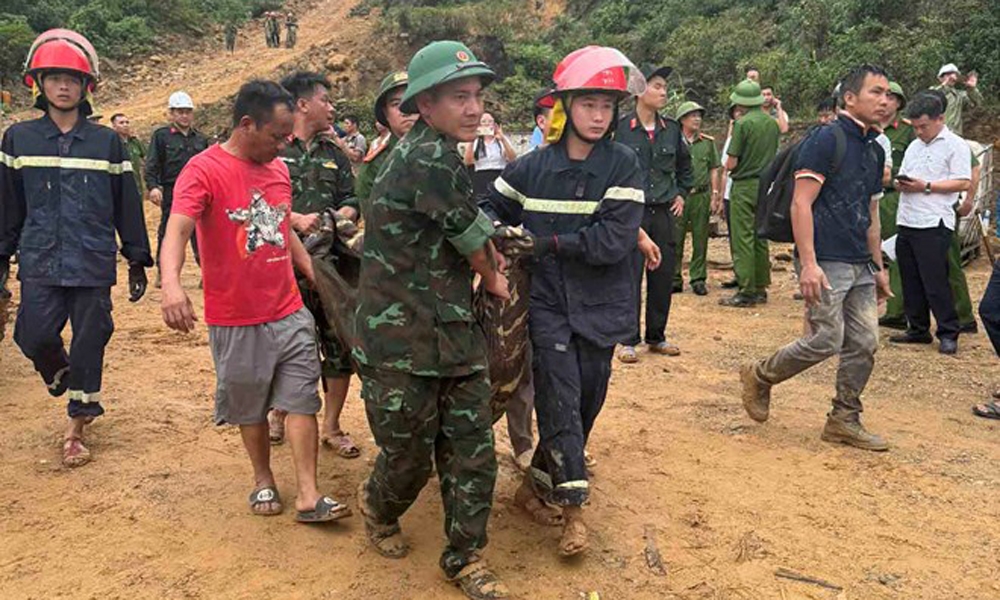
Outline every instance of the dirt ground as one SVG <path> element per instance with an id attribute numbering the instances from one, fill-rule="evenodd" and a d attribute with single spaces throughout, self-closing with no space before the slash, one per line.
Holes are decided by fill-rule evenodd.
<path id="1" fill-rule="evenodd" d="M 712 295 L 702 298 L 686 293 L 676 297 L 669 332 L 685 353 L 676 359 L 643 355 L 637 366 L 615 365 L 610 395 L 590 445 L 598 460 L 589 512 L 593 549 L 579 561 L 561 561 L 555 553 L 558 530 L 539 529 L 510 505 L 517 479 L 503 422 L 496 427 L 501 465 L 487 557 L 520 598 L 574 600 L 596 591 L 602 599 L 688 599 L 983 599 L 1000 597 L 1000 444 L 1000 424 L 972 417 L 969 405 L 986 397 L 998 382 L 997 361 L 984 334 L 963 337 L 957 358 L 942 357 L 930 348 L 894 348 L 883 341 L 866 399 L 866 423 L 893 443 L 890 453 L 872 454 L 820 442 L 818 437 L 832 390 L 832 362 L 776 388 L 771 421 L 762 427 L 749 421 L 738 403 L 737 367 L 793 339 L 801 327 L 801 304 L 794 302 L 791 272 L 775 271 L 770 304 L 753 310 L 723 309 L 716 304 L 726 271 L 711 271 Z M 89 441 L 96 460 L 80 470 L 65 470 L 58 461 L 65 404 L 49 397 L 31 367 L 8 338 L 0 344 L 0 403 L 7 422 L 0 444 L 0 598 L 460 598 L 436 568 L 443 539 L 439 491 L 431 484 L 401 524 L 415 551 L 403 561 L 384 560 L 366 546 L 360 518 L 321 527 L 295 524 L 290 514 L 268 519 L 250 516 L 245 502 L 253 481 L 236 430 L 212 426 L 213 369 L 203 324 L 190 336 L 171 332 L 161 322 L 156 289 L 138 304 L 128 304 L 123 284 L 114 289 L 116 331 L 107 353 L 104 394 L 108 414 L 92 426 Z M 354 506 L 355 486 L 366 475 L 375 453 L 355 384 L 345 414 L 346 426 L 362 447 L 363 457 L 349 462 L 322 451 L 319 476 L 324 490 Z M 288 446 L 273 452 L 279 486 L 288 503 L 294 494 Z M 667 574 L 655 575 L 646 565 L 644 531 L 653 529 Z M 843 592 L 774 577 L 780 567 L 838 584 Z M 977 300 L 989 275 L 985 259 L 967 271 Z M 188 263 L 183 280 L 201 314 L 196 267 Z M 712 257 L 727 259 L 722 240 L 714 240 Z"/>

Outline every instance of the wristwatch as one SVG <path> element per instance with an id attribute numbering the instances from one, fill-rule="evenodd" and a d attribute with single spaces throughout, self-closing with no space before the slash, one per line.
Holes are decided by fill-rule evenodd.
<path id="1" fill-rule="evenodd" d="M 924 193 L 926 194 L 930 194 L 932 190 L 931 189 L 931 185 L 932 185 L 930 181 L 927 181 L 925 185 Z"/>

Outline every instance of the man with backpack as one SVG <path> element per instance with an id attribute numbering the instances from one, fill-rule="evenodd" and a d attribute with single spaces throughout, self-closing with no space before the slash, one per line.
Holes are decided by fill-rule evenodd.
<path id="1" fill-rule="evenodd" d="M 889 85 L 886 73 L 880 67 L 865 65 L 853 69 L 840 84 L 845 108 L 838 119 L 813 133 L 795 148 L 795 183 L 791 209 L 791 222 L 798 254 L 799 284 L 808 308 L 809 333 L 764 360 L 747 365 L 741 371 L 743 407 L 754 421 L 764 422 L 768 419 L 771 387 L 837 354 L 841 355 L 836 381 L 836 394 L 821 439 L 876 451 L 889 449 L 884 439 L 867 431 L 860 422 L 862 407 L 860 397 L 871 374 L 878 342 L 877 299 L 890 296 L 887 274 L 882 267 L 878 200 L 882 192 L 884 152 L 876 141 L 878 124 L 885 117 L 889 100 Z"/>
<path id="2" fill-rule="evenodd" d="M 727 153 L 726 166 L 733 181 L 731 193 L 731 239 L 734 267 L 739 289 L 734 296 L 721 299 L 719 303 L 724 306 L 750 307 L 767 301 L 766 287 L 770 284 L 770 265 L 767 240 L 759 237 L 755 225 L 760 175 L 774 159 L 779 146 L 780 132 L 777 122 L 761 109 L 764 99 L 759 84 L 751 80 L 746 80 L 737 85 L 730 97 L 732 104 L 746 108 L 746 114 L 735 122 Z"/>

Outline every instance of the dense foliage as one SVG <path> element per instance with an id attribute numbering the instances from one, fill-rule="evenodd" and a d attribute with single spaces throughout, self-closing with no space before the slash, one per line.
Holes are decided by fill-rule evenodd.
<path id="1" fill-rule="evenodd" d="M 145 0 L 4 0 L 0 9 L 0 80 L 9 81 L 19 76 L 26 52 L 36 34 L 54 27 L 68 27 L 79 31 L 90 39 L 102 56 L 117 58 L 152 51 L 158 36 L 172 33 L 193 36 L 204 35 L 216 24 L 230 22 L 238 23 L 267 10 L 280 7 L 283 0 L 171 0 L 167 1 Z"/>
<path id="2" fill-rule="evenodd" d="M 684 95 L 717 110 L 724 105 L 732 85 L 742 78 L 747 66 L 754 65 L 794 113 L 808 113 L 831 90 L 839 76 L 849 67 L 865 61 L 883 65 L 908 91 L 934 85 L 937 69 L 945 62 L 956 62 L 963 70 L 978 69 L 984 94 L 993 99 L 1000 88 L 1000 11 L 996 0 L 720 0 L 568 0 L 566 13 L 544 28 L 535 9 L 545 3 L 519 0 L 368 0 L 363 4 L 386 11 L 381 26 L 383 33 L 392 34 L 414 48 L 430 40 L 449 37 L 463 39 L 499 69 L 503 77 L 493 93 L 507 120 L 528 121 L 531 94 L 545 85 L 557 60 L 571 49 L 590 43 L 613 45 L 625 51 L 636 63 L 657 62 L 676 66 L 672 87 L 678 101 Z"/>

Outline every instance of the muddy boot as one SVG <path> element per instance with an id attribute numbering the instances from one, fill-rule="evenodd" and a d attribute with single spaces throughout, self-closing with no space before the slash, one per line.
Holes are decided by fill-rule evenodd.
<path id="1" fill-rule="evenodd" d="M 771 385 L 763 382 L 757 374 L 757 362 L 742 367 L 740 374 L 742 385 L 742 403 L 747 413 L 754 421 L 762 423 L 767 421 L 769 414 L 770 395 Z"/>
<path id="2" fill-rule="evenodd" d="M 866 430 L 860 422 L 859 414 L 855 412 L 841 412 L 835 409 L 828 415 L 826 424 L 821 435 L 821 439 L 826 442 L 846 444 L 861 449 L 880 452 L 889 450 L 889 446 L 883 438 Z"/>

